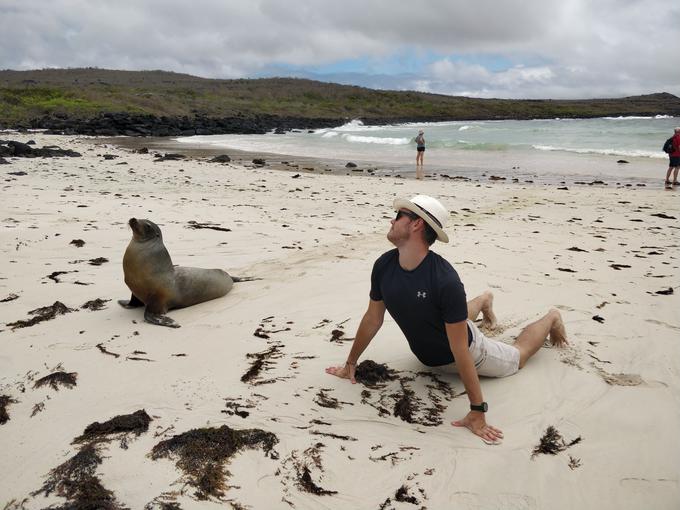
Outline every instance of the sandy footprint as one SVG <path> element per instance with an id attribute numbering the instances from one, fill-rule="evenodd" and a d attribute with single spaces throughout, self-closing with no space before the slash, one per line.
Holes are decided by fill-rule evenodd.
<path id="1" fill-rule="evenodd" d="M 490 337 L 495 337 L 500 335 L 504 333 L 508 330 L 515 328 L 520 325 L 523 321 L 514 321 L 496 322 L 494 329 L 491 328 L 485 323 L 480 319 L 474 322 L 479 329 L 479 330 L 483 332 L 485 336 Z"/>
<path id="2" fill-rule="evenodd" d="M 640 375 L 627 373 L 610 373 L 599 367 L 593 364 L 599 374 L 607 384 L 614 386 L 634 386 L 647 385 Z"/>

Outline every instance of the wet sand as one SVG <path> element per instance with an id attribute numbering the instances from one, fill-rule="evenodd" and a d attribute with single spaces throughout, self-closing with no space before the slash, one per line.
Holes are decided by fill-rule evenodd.
<path id="1" fill-rule="evenodd" d="M 527 184 L 578 185 L 600 185 L 635 188 L 662 188 L 666 169 L 665 160 L 652 160 L 648 158 L 624 158 L 625 163 L 618 163 L 622 158 L 615 156 L 573 154 L 562 152 L 537 152 L 530 154 L 515 151 L 491 153 L 461 151 L 451 160 L 445 160 L 434 151 L 429 151 L 427 155 L 423 173 L 425 179 L 444 180 L 467 180 L 473 182 L 510 182 Z M 235 163 L 248 165 L 256 158 L 264 158 L 269 167 L 274 169 L 347 175 L 360 175 L 364 174 L 400 178 L 415 178 L 417 170 L 413 162 L 398 158 L 387 161 L 356 159 L 339 159 L 244 151 L 228 148 L 221 148 L 203 143 L 193 142 L 188 138 L 181 141 L 171 138 L 141 138 L 119 137 L 106 140 L 125 148 L 138 149 L 143 147 L 160 152 L 180 153 L 193 158 L 209 158 L 224 154 L 230 155 Z M 350 168 L 345 165 L 351 162 L 357 166 Z"/>

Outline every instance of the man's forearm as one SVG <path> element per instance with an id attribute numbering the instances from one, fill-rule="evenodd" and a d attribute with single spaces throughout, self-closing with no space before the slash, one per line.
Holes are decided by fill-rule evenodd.
<path id="1" fill-rule="evenodd" d="M 457 370 L 466 390 L 469 399 L 472 404 L 479 404 L 483 401 L 483 397 L 476 368 L 469 350 L 467 337 L 468 333 L 466 321 L 458 323 L 446 325 L 451 351 L 455 359 Z"/>
<path id="2" fill-rule="evenodd" d="M 483 397 L 478 375 L 475 367 L 471 359 L 468 363 L 465 359 L 461 364 L 457 359 L 456 364 L 461 380 L 463 383 L 471 404 L 479 404 L 483 401 Z"/>
<path id="3" fill-rule="evenodd" d="M 376 320 L 365 315 L 362 319 L 358 329 L 349 354 L 347 360 L 349 363 L 356 364 L 359 358 L 379 330 L 382 325 L 382 320 Z"/>

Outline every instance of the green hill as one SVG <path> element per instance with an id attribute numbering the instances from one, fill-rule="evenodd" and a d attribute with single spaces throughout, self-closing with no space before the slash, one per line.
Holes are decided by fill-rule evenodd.
<path id="1" fill-rule="evenodd" d="M 407 91 L 387 91 L 292 78 L 245 79 L 231 80 L 209 79 L 163 71 L 122 71 L 89 68 L 85 69 L 51 69 L 28 71 L 0 70 L 0 126 L 11 127 L 26 126 L 38 119 L 52 118 L 91 119 L 103 113 L 122 113 L 174 118 L 198 118 L 253 117 L 263 115 L 312 119 L 335 119 L 339 122 L 357 118 L 369 123 L 381 123 L 399 121 L 436 121 L 441 120 L 561 118 L 662 114 L 680 116 L 680 98 L 666 93 L 610 99 L 570 100 L 525 100 L 477 99 Z"/>

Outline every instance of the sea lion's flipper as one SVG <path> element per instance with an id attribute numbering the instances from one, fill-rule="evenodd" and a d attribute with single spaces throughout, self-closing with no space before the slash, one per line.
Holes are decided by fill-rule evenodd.
<path id="1" fill-rule="evenodd" d="M 144 303 L 140 300 L 133 294 L 131 294 L 131 297 L 129 301 L 125 300 L 118 300 L 118 303 L 125 308 L 135 308 L 139 307 L 144 306 Z"/>
<path id="2" fill-rule="evenodd" d="M 174 328 L 178 328 L 181 326 L 179 324 L 169 317 L 165 315 L 158 314 L 151 312 L 147 307 L 145 310 L 144 317 L 145 321 L 152 324 Z"/>
<path id="3" fill-rule="evenodd" d="M 263 279 L 261 278 L 247 276 L 241 277 L 235 276 L 231 276 L 232 279 L 234 283 L 245 282 L 261 280 Z"/>

